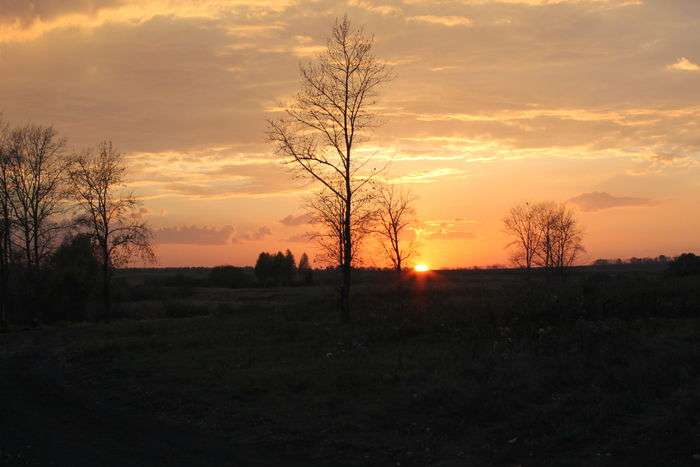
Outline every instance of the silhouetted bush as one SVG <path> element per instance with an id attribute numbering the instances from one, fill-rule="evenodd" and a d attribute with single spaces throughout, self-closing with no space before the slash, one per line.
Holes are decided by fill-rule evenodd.
<path id="1" fill-rule="evenodd" d="M 99 264 L 95 256 L 91 238 L 85 234 L 66 238 L 51 256 L 48 273 L 49 281 L 48 290 L 51 304 L 47 304 L 44 310 L 47 320 L 80 320 L 85 318 L 86 304 L 94 295 L 98 286 L 97 279 L 99 275 Z"/>
<path id="2" fill-rule="evenodd" d="M 209 284 L 218 287 L 228 287 L 233 288 L 250 287 L 255 284 L 255 278 L 248 269 L 232 266 L 218 266 L 211 269 L 209 276 Z"/>
<path id="3" fill-rule="evenodd" d="M 313 271 L 307 254 L 303 253 L 300 259 L 298 267 L 298 274 L 301 280 L 304 285 L 313 285 Z"/>
<path id="4" fill-rule="evenodd" d="M 296 262 L 294 256 L 290 250 L 286 250 L 286 254 L 279 251 L 275 254 L 264 252 L 260 253 L 254 269 L 258 284 L 265 286 L 276 285 L 290 285 L 294 283 L 296 279 L 297 271 Z"/>
<path id="5" fill-rule="evenodd" d="M 672 275 L 681 276 L 687 276 L 700 274 L 700 257 L 699 257 L 692 253 L 684 253 L 674 260 L 669 265 L 669 271 Z"/>

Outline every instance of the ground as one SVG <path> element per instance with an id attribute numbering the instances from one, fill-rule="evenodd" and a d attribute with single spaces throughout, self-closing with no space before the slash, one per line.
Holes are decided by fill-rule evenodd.
<path id="1" fill-rule="evenodd" d="M 360 279 L 353 298 L 354 321 L 349 326 L 338 323 L 332 286 L 243 289 L 153 287 L 122 307 L 123 318 L 104 323 L 58 323 L 2 335 L 0 398 L 0 461 L 7 465 L 323 465 L 479 466 L 700 465 L 700 281 L 696 278 L 670 278 L 659 272 L 579 272 L 567 278 L 484 271 L 480 272 L 440 272 L 408 277 L 399 285 L 389 274 Z"/>

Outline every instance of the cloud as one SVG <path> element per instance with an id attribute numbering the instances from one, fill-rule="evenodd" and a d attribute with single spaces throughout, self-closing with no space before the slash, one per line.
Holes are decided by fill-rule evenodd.
<path id="1" fill-rule="evenodd" d="M 229 16 L 233 13 L 248 10 L 248 17 L 255 9 L 259 15 L 263 11 L 268 12 L 283 11 L 292 1 L 280 0 L 272 2 L 261 0 L 200 0 L 194 2 L 175 0 L 43 0 L 25 1 L 21 0 L 0 0 L 0 42 L 18 42 L 37 39 L 43 35 L 56 30 L 65 29 L 89 30 L 98 28 L 108 24 L 141 24 L 159 17 L 186 19 L 218 20 Z"/>
<path id="2" fill-rule="evenodd" d="M 471 239 L 475 237 L 474 232 L 462 231 L 453 231 L 446 229 L 440 229 L 439 231 L 427 233 L 424 237 L 431 240 L 458 240 Z"/>
<path id="3" fill-rule="evenodd" d="M 2 0 L 0 3 L 0 23 L 8 23 L 15 24 L 19 27 L 29 27 L 34 23 L 40 21 L 45 22 L 64 15 L 73 15 L 78 14 L 93 15 L 100 10 L 111 6 L 115 6 L 121 1 L 117 0 L 30 0 Z"/>
<path id="4" fill-rule="evenodd" d="M 422 184 L 433 183 L 439 180 L 447 178 L 463 176 L 466 173 L 460 169 L 452 168 L 446 167 L 448 168 L 440 168 L 429 170 L 423 170 L 410 173 L 389 179 L 388 182 L 392 184 L 401 184 L 405 183 Z"/>
<path id="5" fill-rule="evenodd" d="M 282 219 L 278 221 L 287 226 L 296 226 L 308 224 L 312 223 L 312 216 L 307 213 L 302 213 L 304 214 L 294 215 L 291 214 L 286 216 Z"/>
<path id="6" fill-rule="evenodd" d="M 313 233 L 301 233 L 303 234 L 298 234 L 292 235 L 284 239 L 285 242 L 296 243 L 308 243 L 312 241 L 315 234 Z"/>
<path id="7" fill-rule="evenodd" d="M 231 243 L 239 243 L 247 241 L 259 241 L 271 235 L 272 233 L 271 229 L 266 226 L 262 226 L 252 231 L 246 232 L 236 232 L 231 239 Z"/>
<path id="8" fill-rule="evenodd" d="M 473 22 L 470 18 L 462 16 L 446 16 L 424 15 L 406 17 L 408 21 L 420 22 L 443 26 L 450 27 L 460 26 L 464 27 L 473 25 Z"/>
<path id="9" fill-rule="evenodd" d="M 154 238 L 156 244 L 210 245 L 225 245 L 231 243 L 238 243 L 250 241 L 258 241 L 270 236 L 272 232 L 270 228 L 266 226 L 261 226 L 252 230 L 240 230 L 230 225 L 225 225 L 220 227 L 202 226 L 191 225 L 189 226 L 180 226 L 162 227 L 154 230 Z"/>
<path id="10" fill-rule="evenodd" d="M 629 197 L 622 197 L 614 196 L 606 192 L 591 192 L 589 193 L 584 193 L 570 199 L 569 202 L 578 205 L 583 211 L 592 212 L 606 209 L 622 207 L 635 207 L 652 206 L 657 203 L 649 198 Z"/>
<path id="11" fill-rule="evenodd" d="M 696 64 L 686 57 L 682 57 L 676 62 L 666 67 L 670 70 L 696 72 L 700 71 L 700 65 Z"/>
<path id="12" fill-rule="evenodd" d="M 155 243 L 160 244 L 179 244 L 202 245 L 222 245 L 227 244 L 229 240 L 235 232 L 235 228 L 229 224 L 221 227 L 198 226 L 192 225 L 190 226 L 184 226 L 164 227 L 154 230 L 154 235 Z"/>
<path id="13" fill-rule="evenodd" d="M 402 10 L 398 7 L 393 5 L 382 4 L 378 4 L 373 1 L 369 0 L 349 0 L 348 5 L 354 6 L 365 10 L 373 13 L 377 13 L 383 15 L 399 14 Z"/>

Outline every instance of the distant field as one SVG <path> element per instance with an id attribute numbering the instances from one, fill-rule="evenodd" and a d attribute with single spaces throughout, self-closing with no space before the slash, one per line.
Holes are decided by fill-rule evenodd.
<path id="1" fill-rule="evenodd" d="M 48 384 L 101 410 L 116 410 L 125 417 L 147 417 L 199 437 L 203 436 L 302 465 L 501 465 L 506 466 L 699 465 L 700 445 L 700 277 L 667 277 L 660 270 L 582 269 L 564 278 L 542 274 L 531 276 L 510 271 L 446 271 L 408 277 L 399 285 L 389 272 L 361 273 L 353 298 L 354 324 L 338 325 L 332 280 L 321 286 L 243 289 L 150 285 L 146 279 L 157 272 L 133 271 L 122 273 L 129 285 L 123 293 L 122 319 L 107 323 L 58 325 L 3 336 L 3 360 L 25 387 Z M 221 443 L 202 446 L 203 459 Z M 14 390 L 6 384 L 6 400 L 12 400 Z M 33 450 L 21 451 L 31 465 Z"/>

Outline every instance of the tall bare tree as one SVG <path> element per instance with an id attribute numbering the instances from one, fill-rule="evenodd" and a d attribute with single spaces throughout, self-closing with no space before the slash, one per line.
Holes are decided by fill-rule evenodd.
<path id="1" fill-rule="evenodd" d="M 111 281 L 113 269 L 127 264 L 137 256 L 147 262 L 155 261 L 155 257 L 151 245 L 152 234 L 147 224 L 141 220 L 138 212 L 139 202 L 130 194 L 123 194 L 126 165 L 122 154 L 116 151 L 111 142 L 102 142 L 95 148 L 75 157 L 71 164 L 70 173 L 74 197 L 79 211 L 78 224 L 86 227 L 96 245 L 102 269 L 102 294 L 105 316 L 109 316 L 111 308 Z"/>
<path id="2" fill-rule="evenodd" d="M 412 205 L 413 197 L 406 191 L 401 191 L 393 185 L 379 187 L 376 199 L 377 207 L 377 214 L 376 231 L 380 238 L 380 243 L 393 267 L 397 272 L 401 272 L 405 262 L 413 254 L 413 246 L 410 242 L 407 246 L 403 238 L 407 229 L 412 222 L 415 211 Z"/>
<path id="3" fill-rule="evenodd" d="M 300 88 L 293 103 L 286 108 L 286 118 L 270 121 L 268 134 L 277 154 L 287 162 L 294 164 L 302 173 L 321 184 L 342 206 L 339 238 L 344 252 L 339 257 L 339 266 L 342 271 L 342 284 L 340 288 L 340 302 L 341 319 L 346 322 L 350 320 L 350 294 L 353 251 L 353 202 L 372 177 L 362 173 L 364 163 L 353 156 L 353 148 L 361 139 L 364 131 L 377 124 L 374 106 L 379 88 L 390 79 L 390 74 L 373 53 L 374 38 L 359 27 L 352 25 L 348 17 L 334 23 L 325 51 L 315 61 L 300 65 Z"/>

